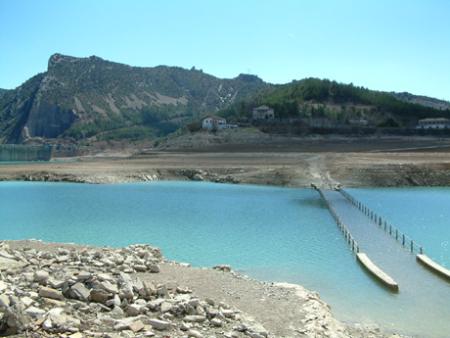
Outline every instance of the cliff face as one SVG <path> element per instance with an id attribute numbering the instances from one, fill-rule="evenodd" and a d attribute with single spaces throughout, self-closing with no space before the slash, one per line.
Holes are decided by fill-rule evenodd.
<path id="1" fill-rule="evenodd" d="M 123 128 L 145 127 L 157 134 L 164 133 L 164 127 L 170 126 L 175 127 L 192 117 L 222 109 L 232 103 L 269 86 L 255 76 L 241 75 L 233 79 L 220 79 L 195 69 L 188 70 L 176 67 L 161 66 L 150 68 L 133 67 L 104 60 L 98 57 L 80 58 L 55 54 L 49 58 L 47 71 L 32 78 L 16 89 L 0 93 L 0 137 L 3 142 L 23 142 L 36 137 L 53 138 L 70 136 L 80 138 L 97 135 L 103 132 Z"/>

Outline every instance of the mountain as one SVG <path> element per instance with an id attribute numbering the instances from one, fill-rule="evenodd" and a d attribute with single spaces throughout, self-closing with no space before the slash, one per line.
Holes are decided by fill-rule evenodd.
<path id="1" fill-rule="evenodd" d="M 398 99 L 405 102 L 418 104 L 420 105 L 437 109 L 442 110 L 450 109 L 450 103 L 449 101 L 441 100 L 438 99 L 425 96 L 414 95 L 410 93 L 406 92 L 396 93 L 395 92 L 391 94 Z"/>
<path id="2" fill-rule="evenodd" d="M 124 139 L 133 140 L 163 136 L 207 114 L 215 113 L 224 115 L 236 120 L 249 118 L 253 107 L 263 104 L 273 107 L 277 118 L 322 119 L 338 125 L 364 120 L 371 126 L 382 127 L 414 127 L 420 117 L 450 117 L 449 106 L 438 100 L 405 93 L 388 93 L 328 80 L 311 78 L 280 85 L 268 84 L 256 76 L 243 74 L 231 79 L 221 79 L 194 68 L 189 70 L 178 67 L 159 66 L 155 67 L 134 67 L 105 60 L 96 56 L 84 58 L 55 54 L 49 58 L 47 71 L 36 75 L 14 90 L 0 90 L 0 143 L 19 143 L 40 142 L 46 139 L 81 141 L 85 139 L 96 140 Z"/>
<path id="3" fill-rule="evenodd" d="M 232 118 L 243 119 L 248 118 L 253 107 L 261 105 L 267 105 L 273 107 L 278 118 L 325 119 L 333 125 L 351 124 L 351 122 L 364 120 L 369 126 L 382 127 L 414 127 L 418 119 L 428 117 L 450 117 L 450 109 L 443 110 L 432 107 L 424 101 L 417 102 L 413 101 L 406 102 L 391 93 L 371 90 L 351 84 L 344 84 L 333 81 L 314 78 L 309 78 L 298 81 L 294 81 L 287 84 L 268 87 L 251 97 L 231 105 L 223 110 L 221 114 Z"/>
<path id="4" fill-rule="evenodd" d="M 121 137 L 126 138 L 143 136 L 147 137 L 163 135 L 176 129 L 187 120 L 220 110 L 269 86 L 256 76 L 242 74 L 232 79 L 220 79 L 193 68 L 189 70 L 177 67 L 158 66 L 150 68 L 134 67 L 104 60 L 95 56 L 83 58 L 54 54 L 49 59 L 47 71 L 33 77 L 17 88 L 0 94 L 0 143 L 19 143 L 40 138 L 59 138 L 68 137 L 79 139 L 94 136 L 100 138 Z"/>

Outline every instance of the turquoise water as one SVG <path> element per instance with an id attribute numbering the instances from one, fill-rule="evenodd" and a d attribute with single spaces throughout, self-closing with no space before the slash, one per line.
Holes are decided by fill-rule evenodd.
<path id="1" fill-rule="evenodd" d="M 35 238 L 49 241 L 70 242 L 99 245 L 121 246 L 133 243 L 148 243 L 160 247 L 166 257 L 200 266 L 212 266 L 218 264 L 230 264 L 236 269 L 258 279 L 298 283 L 321 294 L 322 298 L 330 304 L 335 315 L 343 320 L 378 324 L 386 328 L 416 334 L 421 337 L 448 337 L 450 330 L 450 307 L 441 301 L 436 307 L 433 299 L 450 299 L 450 294 L 430 294 L 428 299 L 414 298 L 414 294 L 393 294 L 380 287 L 358 265 L 328 211 L 314 190 L 185 182 L 163 182 L 111 185 L 89 185 L 61 183 L 3 182 L 0 186 L 0 239 L 16 239 Z"/>
<path id="2" fill-rule="evenodd" d="M 450 267 L 450 188 L 372 188 L 370 189 L 349 189 L 348 191 L 359 200 L 369 206 L 374 211 L 380 215 L 390 223 L 419 243 L 424 247 L 425 253 L 444 266 Z"/>

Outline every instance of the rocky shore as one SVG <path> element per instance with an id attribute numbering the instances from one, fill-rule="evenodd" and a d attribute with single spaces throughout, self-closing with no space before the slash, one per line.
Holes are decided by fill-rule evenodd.
<path id="1" fill-rule="evenodd" d="M 333 317 L 329 308 L 316 293 L 308 291 L 298 285 L 266 283 L 255 281 L 235 273 L 227 266 L 218 266 L 213 269 L 195 269 L 186 264 L 165 260 L 159 249 L 144 245 L 133 245 L 119 249 L 43 243 L 39 241 L 0 242 L 0 335 L 20 337 L 203 337 L 247 337 L 254 338 L 277 337 L 393 337 L 378 330 L 343 324 Z M 245 310 L 238 308 L 237 304 L 245 305 Z"/>

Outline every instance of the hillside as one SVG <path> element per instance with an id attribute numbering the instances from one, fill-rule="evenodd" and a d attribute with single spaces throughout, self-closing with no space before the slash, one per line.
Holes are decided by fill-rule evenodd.
<path id="1" fill-rule="evenodd" d="M 418 119 L 426 117 L 450 117 L 450 109 L 444 111 L 428 105 L 415 102 L 406 102 L 397 98 L 391 93 L 370 90 L 363 87 L 357 87 L 352 84 L 342 84 L 334 81 L 311 78 L 267 88 L 249 99 L 238 102 L 223 110 L 221 114 L 230 118 L 245 119 L 250 117 L 251 109 L 256 106 L 265 104 L 275 109 L 276 118 L 295 118 L 307 120 L 316 119 L 325 119 L 336 125 L 347 125 L 352 121 L 367 121 L 369 126 L 380 127 L 412 127 L 416 125 Z"/>
<path id="2" fill-rule="evenodd" d="M 326 120 L 329 126 L 349 125 L 354 121 L 364 121 L 369 127 L 414 127 L 419 118 L 438 116 L 450 117 L 450 109 L 442 101 L 403 93 L 399 94 L 375 91 L 333 81 L 310 78 L 281 85 L 268 84 L 256 76 L 243 74 L 231 79 L 221 79 L 194 68 L 189 70 L 178 67 L 159 66 L 155 67 L 134 67 L 105 60 L 95 56 L 83 58 L 54 54 L 49 59 L 47 71 L 36 75 L 14 90 L 0 90 L 0 143 L 21 143 L 40 142 L 46 139 L 68 140 L 75 142 L 82 140 L 104 141 L 122 139 L 131 140 L 152 139 L 166 135 L 193 121 L 197 123 L 202 116 L 213 113 L 221 114 L 234 120 L 249 121 L 252 108 L 264 104 L 273 107 L 278 121 L 288 118 L 303 122 L 310 123 L 314 120 Z M 265 132 L 278 132 L 267 128 Z"/>
<path id="3" fill-rule="evenodd" d="M 268 86 L 259 77 L 242 74 L 233 79 L 220 79 L 196 69 L 187 70 L 182 68 L 162 66 L 147 68 L 134 67 L 104 60 L 98 57 L 80 58 L 55 54 L 49 58 L 47 71 L 35 76 L 16 89 L 5 92 L 0 98 L 0 139 L 2 143 L 16 143 L 25 142 L 39 138 L 55 138 L 68 137 L 78 139 L 95 136 L 99 139 L 153 137 L 166 134 L 178 128 L 186 120 L 211 112 L 215 112 Z"/>
<path id="4" fill-rule="evenodd" d="M 442 110 L 450 109 L 450 103 L 449 101 L 441 100 L 438 99 L 425 96 L 415 95 L 412 94 L 407 92 L 403 92 L 401 93 L 392 93 L 393 96 L 402 101 L 412 103 L 418 104 L 424 106 Z"/>

